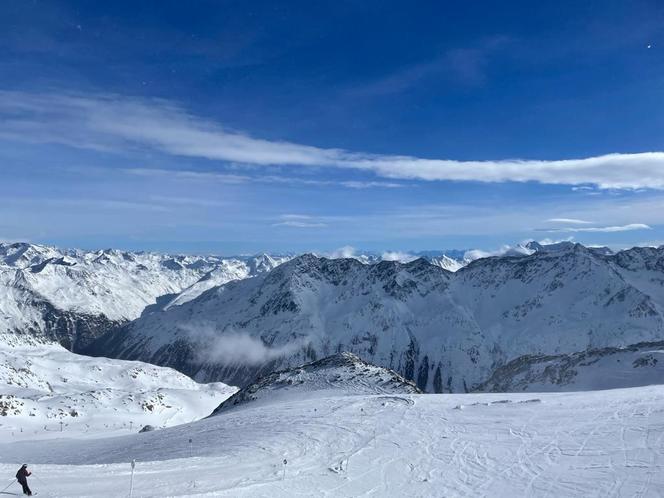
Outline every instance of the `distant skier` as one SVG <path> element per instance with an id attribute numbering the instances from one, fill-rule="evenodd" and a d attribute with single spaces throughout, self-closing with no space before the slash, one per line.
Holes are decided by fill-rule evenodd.
<path id="1" fill-rule="evenodd" d="M 27 464 L 23 464 L 21 468 L 17 471 L 16 476 L 17 480 L 21 485 L 23 489 L 23 492 L 25 495 L 32 496 L 32 492 L 29 487 L 27 481 L 27 477 L 31 475 L 31 472 L 27 469 Z"/>

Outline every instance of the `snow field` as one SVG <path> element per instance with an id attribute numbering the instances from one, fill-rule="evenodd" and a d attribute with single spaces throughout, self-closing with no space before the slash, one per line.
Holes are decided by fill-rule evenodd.
<path id="1" fill-rule="evenodd" d="M 145 425 L 161 427 L 191 422 L 207 415 L 223 401 L 236 392 L 236 388 L 221 383 L 199 384 L 177 371 L 144 363 L 103 358 L 95 358 L 74 354 L 57 345 L 46 345 L 30 347 L 0 347 L 0 441 L 73 437 L 100 437 L 116 434 L 135 433 Z"/>
<path id="2" fill-rule="evenodd" d="M 68 439 L 0 444 L 1 474 L 11 477 L 23 460 L 31 464 L 36 477 L 32 482 L 41 496 L 64 497 L 103 496 L 128 496 L 131 459 L 137 460 L 133 495 L 143 497 L 192 496 L 263 497 L 323 496 L 413 496 L 661 496 L 664 489 L 662 441 L 664 434 L 664 386 L 652 386 L 620 390 L 551 394 L 386 395 L 350 395 L 339 393 L 311 393 L 272 403 L 264 399 L 197 422 L 150 433 L 93 440 Z"/>

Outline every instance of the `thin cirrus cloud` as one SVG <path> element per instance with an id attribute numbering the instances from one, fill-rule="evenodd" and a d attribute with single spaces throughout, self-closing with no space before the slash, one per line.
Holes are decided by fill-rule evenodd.
<path id="1" fill-rule="evenodd" d="M 277 227 L 281 226 L 285 227 L 304 228 L 319 228 L 326 227 L 327 224 L 319 222 L 300 221 L 292 220 L 287 220 L 289 221 L 284 221 L 272 224 L 274 225 L 271 225 Z"/>
<path id="2" fill-rule="evenodd" d="M 280 221 L 272 224 L 273 227 L 309 228 L 322 228 L 327 226 L 327 224 L 308 215 L 294 214 L 286 214 L 279 217 Z"/>
<path id="3" fill-rule="evenodd" d="M 182 180 L 210 182 L 216 182 L 226 184 L 242 184 L 258 182 L 268 184 L 303 185 L 315 187 L 336 186 L 359 190 L 376 188 L 393 189 L 407 186 L 402 183 L 379 181 L 345 181 L 323 180 L 273 175 L 252 176 L 215 172 L 205 172 L 186 170 L 174 170 L 154 168 L 127 168 L 119 170 L 125 174 L 146 177 L 158 177 Z"/>
<path id="4" fill-rule="evenodd" d="M 659 151 L 625 154 L 617 153 L 578 159 L 550 160 L 523 160 L 519 159 L 472 161 L 461 161 L 445 159 L 427 159 L 406 155 L 380 155 L 333 148 L 329 149 L 288 142 L 264 140 L 225 128 L 218 122 L 192 115 L 176 104 L 165 100 L 133 98 L 116 95 L 98 95 L 33 93 L 17 91 L 0 91 L 0 139 L 39 143 L 57 143 L 79 148 L 112 151 L 146 148 L 171 155 L 264 166 L 326 167 L 369 172 L 383 178 L 409 180 L 441 181 L 520 182 L 582 186 L 592 185 L 602 189 L 664 189 L 664 153 Z"/>
<path id="5" fill-rule="evenodd" d="M 611 233 L 632 231 L 639 230 L 650 230 L 651 228 L 649 225 L 640 223 L 635 223 L 631 224 L 614 226 L 592 227 L 571 227 L 557 228 L 539 229 L 539 231 L 552 232 L 575 232 L 579 233 L 583 232 L 592 233 Z"/>
<path id="6" fill-rule="evenodd" d="M 585 225 L 592 224 L 593 222 L 585 220 L 578 219 L 572 218 L 551 218 L 545 221 L 552 223 L 557 223 L 577 225 Z"/>

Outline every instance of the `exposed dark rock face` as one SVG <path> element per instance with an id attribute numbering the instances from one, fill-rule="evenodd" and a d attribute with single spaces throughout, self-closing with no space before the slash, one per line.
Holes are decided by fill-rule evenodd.
<path id="1" fill-rule="evenodd" d="M 475 388 L 476 391 L 504 392 L 521 391 L 561 391 L 599 389 L 613 387 L 634 387 L 664 382 L 664 341 L 652 343 L 641 343 L 622 348 L 605 348 L 561 355 L 525 355 L 515 359 L 496 370 L 489 379 Z"/>
<path id="2" fill-rule="evenodd" d="M 23 337 L 26 342 L 55 342 L 72 351 L 78 353 L 85 351 L 97 339 L 110 335 L 122 327 L 127 321 L 116 321 L 110 320 L 103 315 L 92 315 L 60 310 L 44 300 L 34 300 L 31 304 L 32 308 L 40 314 L 40 321 L 33 326 L 14 331 L 17 338 Z"/>

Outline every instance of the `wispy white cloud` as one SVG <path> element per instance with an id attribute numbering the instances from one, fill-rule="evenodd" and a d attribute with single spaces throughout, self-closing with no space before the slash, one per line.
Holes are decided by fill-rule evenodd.
<path id="1" fill-rule="evenodd" d="M 175 170 L 152 168 L 125 168 L 118 171 L 131 175 L 151 178 L 152 177 L 171 178 L 179 180 L 190 180 L 234 184 L 248 183 L 252 180 L 252 176 L 213 172 L 194 171 L 182 170 Z"/>
<path id="2" fill-rule="evenodd" d="M 121 170 L 128 174 L 137 176 L 171 178 L 180 180 L 203 181 L 210 181 L 227 184 L 245 184 L 254 182 L 293 185 L 324 186 L 339 186 L 352 189 L 391 188 L 398 188 L 405 187 L 404 183 L 381 181 L 343 181 L 312 179 L 306 178 L 271 175 L 263 175 L 257 176 L 205 171 L 177 170 L 154 168 L 126 168 Z"/>
<path id="3" fill-rule="evenodd" d="M 526 160 L 518 159 L 474 161 L 460 161 L 445 159 L 427 159 L 406 155 L 383 155 L 322 148 L 281 141 L 263 140 L 226 128 L 219 123 L 192 115 L 173 103 L 164 100 L 130 98 L 113 95 L 74 95 L 40 94 L 4 90 L 0 94 L 0 138 L 41 143 L 56 143 L 81 148 L 112 151 L 148 148 L 172 155 L 265 166 L 284 165 L 307 167 L 327 167 L 360 170 L 392 179 L 498 182 L 532 182 L 586 186 L 592 185 L 602 189 L 664 189 L 664 152 L 657 151 L 629 154 L 618 153 L 579 159 L 551 160 Z"/>
<path id="4" fill-rule="evenodd" d="M 280 216 L 281 219 L 288 220 L 308 220 L 312 219 L 312 216 L 308 215 L 300 214 L 284 214 Z"/>
<path id="5" fill-rule="evenodd" d="M 560 228 L 540 229 L 540 231 L 553 232 L 577 232 L 600 233 L 610 233 L 631 231 L 638 230 L 650 230 L 651 228 L 649 225 L 641 223 L 634 223 L 632 224 L 614 226 L 592 227 L 568 227 Z"/>
<path id="6" fill-rule="evenodd" d="M 557 239 L 545 238 L 538 241 L 540 245 L 548 245 L 557 244 L 563 242 L 570 242 L 574 240 L 574 236 L 570 236 L 562 239 Z"/>
<path id="7" fill-rule="evenodd" d="M 660 247 L 664 247 L 664 240 L 651 240 L 649 241 L 639 242 L 633 245 L 636 245 L 634 246 L 647 247 L 652 247 L 656 248 Z"/>
<path id="8" fill-rule="evenodd" d="M 311 340 L 307 337 L 302 337 L 283 345 L 269 345 L 260 337 L 256 337 L 230 330 L 221 331 L 216 329 L 213 324 L 203 322 L 183 325 L 178 325 L 178 328 L 188 335 L 190 339 L 202 347 L 195 348 L 197 352 L 195 358 L 198 362 L 203 363 L 214 361 L 223 361 L 230 364 L 241 365 L 254 365 L 292 354 L 302 348 L 306 347 Z"/>
<path id="9" fill-rule="evenodd" d="M 328 224 L 309 215 L 297 214 L 284 214 L 279 217 L 280 221 L 272 224 L 272 226 L 277 227 L 309 228 L 322 228 L 327 226 Z"/>
<path id="10" fill-rule="evenodd" d="M 66 206 L 76 208 L 84 208 L 88 210 L 95 209 L 113 211 L 117 210 L 126 211 L 144 211 L 167 212 L 172 209 L 164 201 L 144 202 L 120 199 L 84 198 L 41 198 L 39 203 L 48 206 Z M 13 198 L 15 199 L 5 199 L 14 203 L 23 202 L 30 203 L 34 202 L 31 198 L 21 199 Z"/>
<path id="11" fill-rule="evenodd" d="M 331 259 L 340 259 L 355 258 L 357 253 L 356 249 L 353 247 L 348 245 L 339 248 L 333 251 L 325 256 Z"/>
<path id="12" fill-rule="evenodd" d="M 577 225 L 582 225 L 591 224 L 594 222 L 579 219 L 569 218 L 552 218 L 545 221 L 552 223 L 559 223 Z"/>
<path id="13" fill-rule="evenodd" d="M 151 195 L 149 199 L 158 203 L 168 205 L 194 206 L 195 207 L 218 207 L 229 206 L 228 202 L 211 199 L 187 197 L 173 196 Z"/>
<path id="14" fill-rule="evenodd" d="M 381 259 L 385 261 L 398 261 L 404 263 L 412 261 L 418 257 L 405 252 L 399 251 L 386 251 L 381 254 Z"/>
<path id="15" fill-rule="evenodd" d="M 475 249 L 464 252 L 464 259 L 470 261 L 474 261 L 474 260 L 488 257 L 509 255 L 516 256 L 523 256 L 532 254 L 534 251 L 528 249 L 521 244 L 513 246 L 511 245 L 504 245 L 496 250 L 489 250 Z"/>
<path id="16" fill-rule="evenodd" d="M 405 186 L 401 183 L 388 182 L 366 181 L 343 181 L 338 183 L 348 188 L 358 189 L 379 188 L 400 188 Z"/>
<path id="17" fill-rule="evenodd" d="M 291 221 L 286 221 L 275 223 L 271 226 L 280 227 L 278 226 L 301 228 L 320 228 L 328 226 L 326 223 L 319 222 L 297 221 L 289 220 Z"/>

